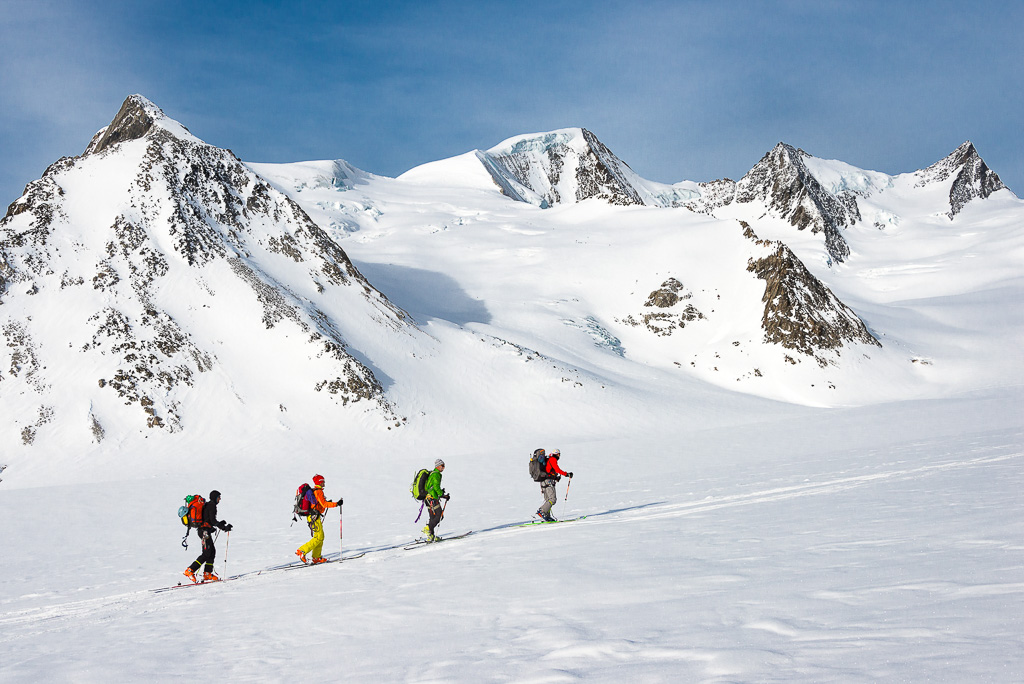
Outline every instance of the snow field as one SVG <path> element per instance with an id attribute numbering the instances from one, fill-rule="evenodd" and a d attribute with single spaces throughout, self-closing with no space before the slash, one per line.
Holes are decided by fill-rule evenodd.
<path id="1" fill-rule="evenodd" d="M 447 453 L 407 445 L 390 454 L 306 453 L 298 443 L 289 460 L 271 457 L 283 443 L 227 454 L 216 462 L 125 482 L 8 490 L 0 500 L 0 514 L 13 523 L 3 562 L 0 639 L 5 681 L 146 679 L 160 682 L 205 675 L 237 681 L 286 681 L 313 658 L 321 671 L 351 681 L 620 681 L 624 674 L 638 681 L 1014 681 L 1024 663 L 1019 605 L 1024 594 L 1024 501 L 1024 433 L 1013 408 L 1020 392 L 1003 391 L 955 399 L 823 412 L 801 409 L 760 422 L 625 439 L 560 442 L 563 466 L 577 474 L 564 503 L 566 480 L 559 483 L 556 516 L 589 515 L 583 522 L 520 528 L 540 502 L 539 488 L 525 475 L 529 447 L 548 440 L 534 434 L 518 448 Z M 184 493 L 222 490 L 221 517 L 235 524 L 229 546 L 219 537 L 217 570 L 235 574 L 285 563 L 308 535 L 301 523 L 288 527 L 293 488 L 315 471 L 326 474 L 328 498 L 344 497 L 344 550 L 367 555 L 351 562 L 247 577 L 230 583 L 154 594 L 147 590 L 176 583 L 199 546 L 182 549 L 174 510 Z M 391 548 L 417 535 L 416 504 L 405 491 L 416 467 L 431 463 L 436 452 L 448 462 L 443 482 L 452 495 L 441 534 L 476 530 L 469 538 L 409 551 Z M 328 556 L 339 550 L 337 513 L 325 520 Z M 33 510 L 40 495 L 54 503 L 44 511 Z"/>

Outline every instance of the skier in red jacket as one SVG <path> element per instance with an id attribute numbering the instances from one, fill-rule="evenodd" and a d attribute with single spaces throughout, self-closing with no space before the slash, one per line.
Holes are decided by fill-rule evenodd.
<path id="1" fill-rule="evenodd" d="M 555 485 L 561 476 L 573 477 L 572 472 L 565 472 L 559 467 L 560 449 L 555 449 L 547 456 L 545 468 L 546 477 L 540 483 L 542 493 L 545 499 L 544 504 L 537 510 L 537 515 L 547 522 L 556 522 L 550 512 L 557 501 L 556 489 Z"/>

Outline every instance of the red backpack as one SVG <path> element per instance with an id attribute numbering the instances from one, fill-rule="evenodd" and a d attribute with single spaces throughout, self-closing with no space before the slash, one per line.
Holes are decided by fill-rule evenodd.
<path id="1" fill-rule="evenodd" d="M 188 528 L 185 535 L 182 540 L 182 546 L 187 549 L 187 538 L 189 533 L 192 528 L 198 528 L 202 525 L 203 519 L 203 511 L 205 500 L 201 495 L 189 495 L 184 498 L 186 505 L 179 508 L 178 513 L 182 523 Z"/>
<path id="2" fill-rule="evenodd" d="M 205 500 L 201 495 L 191 495 L 185 497 L 186 505 L 179 508 L 179 516 L 183 524 L 191 528 L 197 528 L 201 526 L 203 519 L 202 517 Z"/>
<path id="3" fill-rule="evenodd" d="M 297 516 L 306 517 L 310 515 L 314 510 L 313 506 L 314 496 L 313 490 L 308 483 L 304 483 L 298 487 L 293 508 L 293 522 L 297 520 Z"/>

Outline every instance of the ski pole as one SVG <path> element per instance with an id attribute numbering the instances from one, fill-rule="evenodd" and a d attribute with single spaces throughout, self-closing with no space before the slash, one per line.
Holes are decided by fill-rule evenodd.
<path id="1" fill-rule="evenodd" d="M 225 548 L 224 561 L 224 568 L 223 572 L 226 577 L 227 574 L 227 563 L 229 546 L 230 538 L 230 531 L 231 530 L 227 531 Z"/>
<path id="2" fill-rule="evenodd" d="M 568 492 L 571 485 L 572 478 L 570 477 L 568 482 L 566 492 L 563 501 L 567 502 L 568 496 Z"/>
<path id="3" fill-rule="evenodd" d="M 338 506 L 339 514 L 339 528 L 340 552 L 343 551 L 343 519 L 342 506 L 340 505 Z"/>

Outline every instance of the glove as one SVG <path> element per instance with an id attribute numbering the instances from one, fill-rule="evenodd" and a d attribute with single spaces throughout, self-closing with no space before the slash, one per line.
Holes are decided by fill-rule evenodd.
<path id="1" fill-rule="evenodd" d="M 335 503 L 339 506 L 342 506 L 343 504 L 343 500 L 341 497 L 334 502 Z"/>
<path id="2" fill-rule="evenodd" d="M 225 524 L 223 528 L 221 528 L 225 531 L 229 532 L 232 530 L 233 526 L 230 524 Z"/>
<path id="3" fill-rule="evenodd" d="M 446 493 L 441 497 L 445 500 L 450 500 L 450 494 Z"/>
<path id="4" fill-rule="evenodd" d="M 570 471 L 568 474 L 568 476 L 571 480 L 573 477 L 573 472 Z"/>

